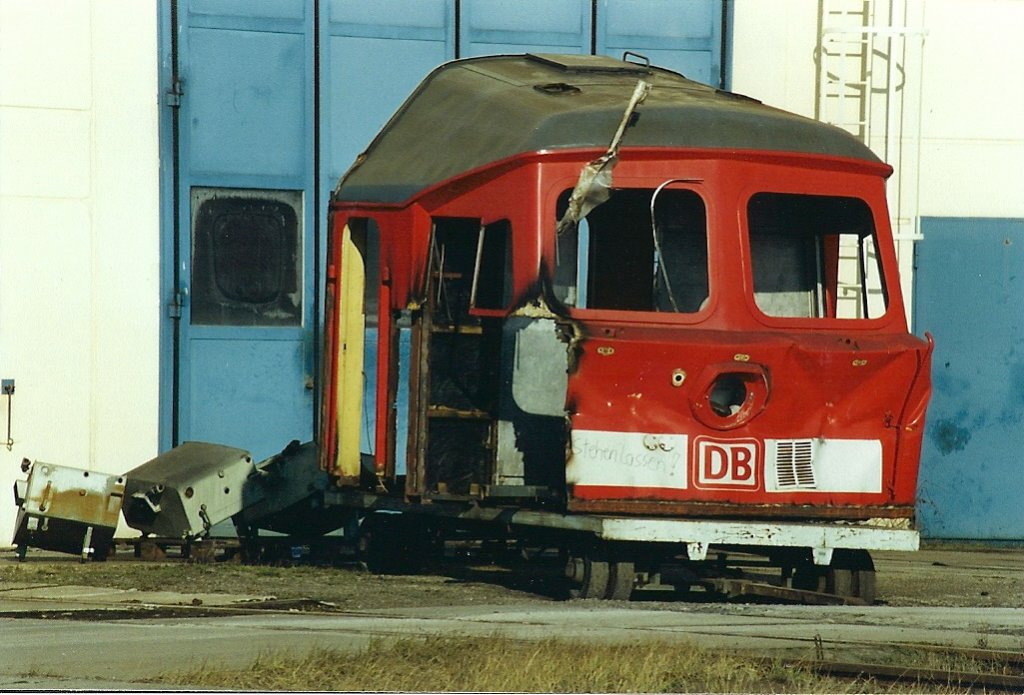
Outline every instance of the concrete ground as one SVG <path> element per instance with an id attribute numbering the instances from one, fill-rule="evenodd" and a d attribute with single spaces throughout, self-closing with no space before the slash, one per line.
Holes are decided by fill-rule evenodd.
<path id="1" fill-rule="evenodd" d="M 888 605 L 835 607 L 667 602 L 543 602 L 525 605 L 455 605 L 350 611 L 326 614 L 289 610 L 287 605 L 263 611 L 265 596 L 111 590 L 77 586 L 43 587 L 0 585 L 0 689 L 139 689 L 139 680 L 205 665 L 244 666 L 260 654 L 272 650 L 307 651 L 316 647 L 357 649 L 375 637 L 450 634 L 489 636 L 499 634 L 525 639 L 558 637 L 591 641 L 693 641 L 707 647 L 775 654 L 813 654 L 815 639 L 821 640 L 827 656 L 834 656 L 850 642 L 864 643 L 865 650 L 890 648 L 893 643 L 911 642 L 1011 650 L 1024 650 L 1024 611 L 1021 606 L 984 607 L 973 601 L 957 606 L 950 586 L 936 586 L 936 571 L 961 566 L 953 575 L 975 577 L 980 583 L 966 583 L 972 593 L 987 582 L 1024 583 L 1024 552 L 1017 550 L 963 553 L 955 550 L 932 550 L 876 559 L 881 576 L 901 587 L 920 585 L 924 604 L 930 590 L 941 598 L 929 605 Z"/>

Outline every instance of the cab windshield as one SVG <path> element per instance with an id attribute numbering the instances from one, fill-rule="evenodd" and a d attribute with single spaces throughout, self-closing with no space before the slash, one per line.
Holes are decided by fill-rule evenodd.
<path id="1" fill-rule="evenodd" d="M 595 208 L 584 218 L 558 236 L 554 289 L 556 298 L 568 306 L 578 308 L 646 312 L 696 313 L 706 304 L 709 291 L 708 283 L 707 216 L 703 199 L 691 189 L 653 189 L 615 189 L 608 200 Z M 571 193 L 569 189 L 560 196 L 556 219 L 561 218 Z"/>
<path id="2" fill-rule="evenodd" d="M 870 208 L 862 199 L 846 197 L 781 193 L 758 193 L 750 198 L 747 212 L 754 299 L 759 310 L 768 317 L 811 318 L 871 319 L 884 315 L 888 306 L 888 296 L 875 240 L 875 230 Z"/>

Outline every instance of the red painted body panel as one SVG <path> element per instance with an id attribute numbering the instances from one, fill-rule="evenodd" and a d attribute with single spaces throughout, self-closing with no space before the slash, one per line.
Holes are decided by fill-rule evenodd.
<path id="1" fill-rule="evenodd" d="M 570 440 L 574 431 L 687 436 L 688 486 L 568 484 L 565 503 L 607 501 L 603 509 L 631 513 L 633 503 L 665 501 L 724 503 L 742 517 L 744 505 L 791 507 L 807 518 L 832 507 L 897 507 L 912 515 L 925 410 L 930 390 L 930 344 L 908 334 L 884 196 L 889 167 L 860 160 L 787 153 L 623 147 L 614 174 L 614 188 L 654 188 L 668 179 L 687 179 L 679 187 L 699 194 L 707 213 L 709 296 L 705 306 L 693 314 L 570 309 L 548 302 L 559 322 L 572 327 L 580 337 L 569 370 L 565 412 Z M 432 219 L 446 217 L 480 218 L 482 224 L 509 219 L 513 233 L 513 299 L 508 312 L 543 294 L 555 262 L 556 202 L 577 180 L 581 166 L 603 153 L 593 149 L 522 154 L 436 185 L 403 205 L 333 204 L 328 268 L 340 268 L 338 236 L 350 217 L 374 217 L 380 230 L 382 255 L 380 346 L 377 379 L 376 470 L 382 479 L 394 477 L 394 412 L 397 366 L 393 315 L 424 304 Z M 868 319 L 766 317 L 754 302 L 746 210 L 751 195 L 764 192 L 860 198 L 870 207 L 889 306 L 882 316 Z M 879 442 L 881 481 L 878 491 L 766 491 L 766 441 L 790 440 Z M 696 485 L 696 447 L 747 443 L 753 453 L 754 476 L 737 485 Z M 332 314 L 337 273 L 328 271 L 321 463 L 333 471 L 336 410 L 333 382 L 336 331 Z M 707 393 L 716 374 L 740 370 L 749 377 L 750 408 L 737 420 L 708 414 Z M 410 448 L 410 469 L 421 465 Z M 672 382 L 676 371 L 686 374 L 680 385 Z"/>
<path id="2" fill-rule="evenodd" d="M 631 432 L 676 433 L 719 440 L 812 439 L 879 439 L 883 446 L 883 487 L 878 494 L 798 492 L 765 494 L 761 475 L 755 488 L 636 490 L 576 487 L 573 495 L 586 499 L 618 497 L 771 504 L 913 505 L 917 474 L 917 452 L 922 434 L 920 422 L 904 421 L 907 395 L 924 357 L 922 346 L 914 338 L 858 336 L 856 340 L 829 336 L 767 333 L 751 334 L 693 329 L 666 330 L 660 335 L 618 327 L 612 336 L 585 341 L 579 367 L 570 380 L 569 410 L 574 428 Z M 725 431 L 697 422 L 694 412 L 705 407 L 699 376 L 675 388 L 670 377 L 676 368 L 698 376 L 706 365 L 729 365 L 737 354 L 749 356 L 750 364 L 763 365 L 769 377 L 765 408 L 743 426 Z M 763 450 L 758 465 L 764 467 Z"/>

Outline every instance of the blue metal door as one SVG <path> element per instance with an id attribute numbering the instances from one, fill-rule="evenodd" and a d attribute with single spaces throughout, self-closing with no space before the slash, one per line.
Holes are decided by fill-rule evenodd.
<path id="1" fill-rule="evenodd" d="M 455 0 L 379 0 L 372 2 L 329 0 L 320 7 L 320 47 L 321 133 L 325 160 L 323 164 L 323 190 L 328 192 L 427 73 L 437 66 L 456 57 L 454 31 Z"/>
<path id="2" fill-rule="evenodd" d="M 260 0 L 170 0 L 160 21 L 166 62 L 160 66 L 169 108 L 162 113 L 163 160 L 177 156 L 178 176 L 165 169 L 165 196 L 178 200 L 174 212 L 164 212 L 164 228 L 174 232 L 164 244 L 164 288 L 172 308 L 164 326 L 163 352 L 176 357 L 162 372 L 162 449 L 187 440 L 209 440 L 250 449 L 258 459 L 280 450 L 291 439 L 309 440 L 314 434 L 322 301 L 318 291 L 325 256 L 327 203 L 334 184 L 427 72 L 447 60 L 489 53 L 514 52 L 605 53 L 618 56 L 630 49 L 709 84 L 719 84 L 722 0 L 520 0 Z M 366 342 L 363 450 L 372 442 L 376 337 L 371 327 Z M 402 425 L 405 394 L 399 392 L 396 405 Z M 176 108 L 176 137 L 168 113 Z M 400 351 L 408 353 L 408 336 L 403 335 Z M 167 63 L 177 65 L 177 84 Z"/>
<path id="3" fill-rule="evenodd" d="M 595 46 L 597 53 L 620 58 L 626 50 L 643 55 L 656 65 L 674 70 L 693 80 L 718 87 L 722 86 L 721 53 L 723 18 L 723 2 L 709 0 L 679 2 L 675 0 L 598 0 Z"/>
<path id="4" fill-rule="evenodd" d="M 180 305 L 178 367 L 178 441 L 207 440 L 247 448 L 259 459 L 278 451 L 293 438 L 307 441 L 313 437 L 313 230 L 314 170 L 313 103 L 313 3 L 290 0 L 267 1 L 257 4 L 207 0 L 184 0 L 178 4 L 178 56 L 181 93 L 179 125 L 178 256 L 177 292 Z"/>
<path id="5" fill-rule="evenodd" d="M 719 0 L 566 0 L 521 0 L 511 3 L 501 0 L 463 0 L 460 6 L 459 57 L 507 53 L 592 53 L 620 57 L 627 51 L 643 55 L 654 64 L 678 71 L 691 79 L 715 86 L 722 85 L 721 55 L 722 49 L 723 3 Z"/>
<path id="6" fill-rule="evenodd" d="M 511 3 L 504 0 L 463 0 L 460 6 L 460 58 L 492 54 L 535 53 L 592 53 L 592 6 L 590 0 L 521 0 Z"/>
<path id="7" fill-rule="evenodd" d="M 1020 303 L 1024 293 L 1024 220 L 926 218 L 922 220 L 923 241 L 918 243 L 914 299 L 914 320 L 916 332 L 932 331 L 936 342 L 933 364 L 933 396 L 928 416 L 918 495 L 918 517 L 924 534 L 930 537 L 991 540 L 1024 539 L 1024 512 L 1021 508 L 1020 482 L 1024 473 L 1024 327 L 1024 313 Z"/>

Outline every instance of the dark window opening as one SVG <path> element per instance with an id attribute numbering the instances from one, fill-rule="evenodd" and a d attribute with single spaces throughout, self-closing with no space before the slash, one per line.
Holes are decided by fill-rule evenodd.
<path id="1" fill-rule="evenodd" d="M 479 219 L 465 218 L 435 218 L 430 253 L 431 270 L 434 313 L 434 322 L 438 324 L 460 324 L 465 322 L 471 305 L 472 276 L 475 264 L 475 259 L 480 223 Z"/>
<path id="2" fill-rule="evenodd" d="M 450 323 L 464 323 L 471 309 L 500 310 L 510 305 L 512 289 L 512 259 L 511 226 L 509 220 L 500 220 L 484 226 L 478 218 L 436 218 L 434 224 L 431 262 L 437 281 L 433 289 L 437 294 L 435 306 L 440 311 L 435 320 Z"/>
<path id="3" fill-rule="evenodd" d="M 854 198 L 795 194 L 761 193 L 753 196 L 748 205 L 749 231 L 755 303 L 764 314 L 774 317 L 812 318 L 877 318 L 885 314 L 888 304 L 888 297 L 875 241 L 875 233 L 871 210 L 864 201 Z"/>
<path id="4" fill-rule="evenodd" d="M 555 277 L 555 296 L 568 306 L 591 309 L 696 313 L 704 306 L 709 296 L 706 210 L 702 198 L 692 190 L 664 189 L 656 192 L 652 189 L 616 189 L 607 202 L 593 209 L 587 217 L 558 237 Z M 560 195 L 556 218 L 560 218 L 566 209 L 571 190 Z M 654 201 L 652 231 L 652 197 Z"/>
<path id="5" fill-rule="evenodd" d="M 193 210 L 193 245 L 191 299 L 191 323 L 199 325 L 295 326 L 301 324 L 301 193 L 282 191 L 251 191 L 216 189 L 194 189 L 192 196 Z"/>
<path id="6" fill-rule="evenodd" d="M 480 309 L 503 309 L 511 303 L 512 279 L 511 227 L 509 220 L 502 220 L 480 228 L 479 232 L 471 301 L 472 307 Z"/>
<path id="7" fill-rule="evenodd" d="M 367 218 L 351 218 L 348 223 L 352 242 L 362 257 L 362 264 L 364 268 L 363 311 L 365 318 L 365 327 L 377 327 L 379 320 L 380 264 L 380 244 L 379 231 L 375 220 Z"/>

